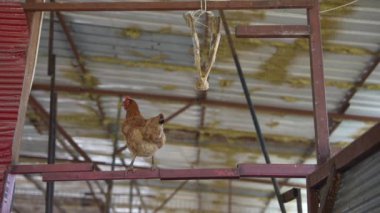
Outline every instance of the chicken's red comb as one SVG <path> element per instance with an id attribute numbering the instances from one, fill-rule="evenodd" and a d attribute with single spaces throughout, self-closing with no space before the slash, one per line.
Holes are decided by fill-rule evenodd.
<path id="1" fill-rule="evenodd" d="M 129 96 L 125 96 L 124 98 L 124 102 L 126 100 L 130 100 L 133 99 Z"/>

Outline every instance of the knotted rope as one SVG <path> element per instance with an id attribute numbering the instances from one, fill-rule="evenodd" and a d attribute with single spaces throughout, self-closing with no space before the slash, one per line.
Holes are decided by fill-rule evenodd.
<path id="1" fill-rule="evenodd" d="M 196 88 L 199 90 L 208 90 L 209 84 L 207 80 L 210 73 L 212 67 L 215 61 L 217 52 L 219 45 L 221 36 L 220 31 L 220 17 L 215 16 L 212 11 L 207 11 L 207 5 L 206 0 L 204 4 L 204 8 L 201 0 L 201 9 L 194 11 L 189 11 L 184 14 L 184 17 L 188 26 L 190 27 L 192 36 L 193 46 L 194 60 L 196 68 L 199 73 L 199 77 L 196 83 Z M 206 40 L 209 41 L 209 49 L 207 57 L 204 59 L 201 58 L 200 44 L 198 35 L 197 30 L 198 25 L 204 26 L 208 30 L 210 37 L 211 38 Z M 199 18 L 207 13 L 208 17 L 207 24 L 203 25 L 202 23 L 198 22 Z"/>

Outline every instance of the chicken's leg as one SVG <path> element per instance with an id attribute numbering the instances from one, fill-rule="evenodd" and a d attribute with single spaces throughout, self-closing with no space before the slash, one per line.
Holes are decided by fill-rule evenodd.
<path id="1" fill-rule="evenodd" d="M 154 155 L 152 155 L 151 168 L 151 170 L 155 170 L 156 168 L 155 164 L 154 163 Z"/>
<path id="2" fill-rule="evenodd" d="M 131 165 L 129 165 L 127 170 L 130 171 L 128 170 L 134 171 L 133 164 L 135 160 L 136 156 L 134 155 L 132 156 L 132 160 L 130 164 Z"/>

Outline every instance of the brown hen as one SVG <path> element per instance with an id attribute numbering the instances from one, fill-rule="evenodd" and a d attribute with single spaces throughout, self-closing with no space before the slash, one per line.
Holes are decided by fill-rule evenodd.
<path id="1" fill-rule="evenodd" d="M 133 165 L 134 161 L 137 156 L 142 157 L 152 157 L 152 170 L 154 167 L 154 153 L 159 149 L 165 144 L 166 138 L 164 131 L 163 124 L 165 120 L 163 114 L 153 117 L 149 119 L 145 119 L 141 114 L 138 105 L 136 101 L 127 96 L 124 101 L 124 108 L 127 113 L 126 118 L 123 124 L 122 131 L 125 137 L 126 141 L 126 145 L 130 151 L 132 158 L 132 160 L 129 166 L 129 169 L 133 169 Z"/>

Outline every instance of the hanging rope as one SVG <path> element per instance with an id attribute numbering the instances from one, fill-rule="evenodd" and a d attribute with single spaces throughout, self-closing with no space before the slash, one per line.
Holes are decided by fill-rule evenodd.
<path id="1" fill-rule="evenodd" d="M 193 48 L 195 67 L 199 73 L 199 77 L 196 83 L 196 88 L 199 90 L 208 90 L 209 84 L 207 80 L 210 73 L 213 65 L 215 61 L 217 52 L 219 45 L 221 36 L 220 31 L 220 17 L 215 16 L 212 11 L 207 11 L 207 4 L 206 0 L 205 1 L 201 0 L 201 9 L 194 11 L 189 11 L 184 14 L 184 17 L 188 26 L 190 27 L 193 44 Z M 211 38 L 206 40 L 209 41 L 209 47 L 208 54 L 206 58 L 201 58 L 201 52 L 199 39 L 197 31 L 197 27 L 199 30 L 199 25 L 205 27 L 208 31 Z M 202 16 L 207 14 L 208 18 L 206 25 L 203 24 L 198 21 Z"/>

